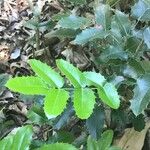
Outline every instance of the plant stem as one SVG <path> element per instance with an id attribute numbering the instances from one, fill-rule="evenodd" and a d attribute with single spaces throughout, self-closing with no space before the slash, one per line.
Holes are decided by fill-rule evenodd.
<path id="1" fill-rule="evenodd" d="M 36 34 L 36 49 L 38 52 L 40 45 L 40 34 L 39 27 L 37 27 Z M 40 17 L 39 19 L 39 15 L 37 18 L 38 24 L 39 26 Z"/>

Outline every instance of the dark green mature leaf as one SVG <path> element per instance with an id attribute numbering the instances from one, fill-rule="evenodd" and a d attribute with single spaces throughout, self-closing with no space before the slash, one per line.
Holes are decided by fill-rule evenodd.
<path id="1" fill-rule="evenodd" d="M 130 59 L 132 60 L 129 60 L 127 65 L 126 65 L 124 69 L 123 67 L 123 72 L 124 76 L 130 77 L 131 78 L 136 79 L 140 76 L 144 74 L 145 72 L 140 63 L 140 62 L 134 59 Z"/>
<path id="2" fill-rule="evenodd" d="M 148 60 L 144 60 L 140 62 L 140 63 L 142 67 L 145 71 L 146 73 L 150 73 L 150 61 Z"/>
<path id="3" fill-rule="evenodd" d="M 56 61 L 57 65 L 57 66 L 61 71 L 70 81 L 73 85 L 75 87 L 85 87 L 86 85 L 86 79 L 81 71 L 79 71 L 79 69 L 75 67 L 71 64 L 68 62 L 64 60 L 61 59 Z"/>
<path id="4" fill-rule="evenodd" d="M 69 17 L 65 17 L 60 20 L 59 20 L 58 24 L 63 28 L 74 29 L 74 30 L 86 27 L 86 26 L 89 22 L 89 20 L 87 18 L 75 16 L 76 15 L 70 15 Z"/>
<path id="5" fill-rule="evenodd" d="M 52 20 L 56 21 L 60 21 L 59 20 L 65 17 L 68 17 L 70 15 L 70 11 L 68 10 L 64 11 L 63 12 L 61 11 L 56 14 L 55 13 L 52 17 L 51 15 Z"/>
<path id="6" fill-rule="evenodd" d="M 54 134 L 55 141 L 65 143 L 71 144 L 75 139 L 75 138 L 72 132 L 68 131 L 66 131 L 62 130 L 61 132 L 61 130 L 57 132 Z"/>
<path id="7" fill-rule="evenodd" d="M 104 30 L 109 30 L 110 29 L 111 19 L 111 9 L 109 5 L 100 4 L 100 6 L 96 7 L 95 11 L 96 23 L 98 25 L 102 26 L 102 28 L 106 29 Z"/>
<path id="8" fill-rule="evenodd" d="M 120 30 L 115 19 L 113 19 L 111 23 L 110 37 L 110 40 L 114 41 L 112 42 L 115 43 L 120 46 L 122 45 L 123 41 L 124 41 Z"/>
<path id="9" fill-rule="evenodd" d="M 97 106 L 94 110 L 92 115 L 86 120 L 86 125 L 89 132 L 91 136 L 95 139 L 99 139 L 102 131 L 103 129 L 105 116 L 103 108 L 101 106 Z"/>
<path id="10" fill-rule="evenodd" d="M 7 74 L 1 74 L 0 77 L 0 93 L 4 90 L 6 82 L 8 81 L 9 77 L 9 75 Z"/>
<path id="11" fill-rule="evenodd" d="M 39 25 L 37 18 L 32 18 L 34 19 L 31 19 L 25 22 L 24 25 L 25 27 L 33 30 L 37 30 L 37 29 Z"/>
<path id="12" fill-rule="evenodd" d="M 87 80 L 87 84 L 90 86 L 93 85 L 97 87 L 98 86 L 103 86 L 106 81 L 106 80 L 100 73 L 90 72 L 84 72 L 84 76 L 85 76 Z"/>
<path id="13" fill-rule="evenodd" d="M 83 29 L 81 33 L 77 35 L 74 41 L 71 42 L 74 44 L 82 45 L 87 43 L 88 43 L 88 42 L 93 40 L 96 39 L 102 39 L 107 37 L 108 33 L 101 29 L 94 27 L 89 28 L 84 30 Z"/>
<path id="14" fill-rule="evenodd" d="M 136 3 L 135 4 L 132 8 L 131 10 L 132 16 L 138 19 L 138 20 L 145 21 L 150 21 L 150 0 L 140 0 Z"/>
<path id="15" fill-rule="evenodd" d="M 75 4 L 86 4 L 86 0 L 71 0 L 69 1 Z"/>
<path id="16" fill-rule="evenodd" d="M 111 6 L 117 5 L 120 1 L 116 0 L 106 0 L 106 4 L 109 4 Z"/>
<path id="17" fill-rule="evenodd" d="M 122 12 L 118 10 L 116 10 L 115 13 L 112 23 L 112 24 L 116 24 L 114 25 L 119 29 L 122 36 L 125 36 L 129 34 L 131 29 L 131 23 L 128 16 Z"/>
<path id="18" fill-rule="evenodd" d="M 109 106 L 114 109 L 118 109 L 120 105 L 120 101 L 119 96 L 117 92 L 117 90 L 114 85 L 110 83 L 106 83 L 102 88 L 98 88 L 98 92 L 99 96 L 103 102 Z"/>
<path id="19" fill-rule="evenodd" d="M 77 88 L 79 89 L 75 89 L 74 94 L 74 106 L 77 116 L 82 119 L 86 119 L 92 114 L 95 102 L 95 97 L 94 93 L 91 89 L 85 88 Z"/>
<path id="20" fill-rule="evenodd" d="M 111 127 L 114 128 L 115 126 L 115 130 L 120 131 L 121 129 L 121 131 L 126 128 L 126 124 L 128 121 L 128 115 L 126 111 L 121 109 L 121 108 L 117 110 L 112 110 L 111 115 Z"/>
<path id="21" fill-rule="evenodd" d="M 44 111 L 46 115 L 48 118 L 48 119 L 56 117 L 62 113 L 66 106 L 68 98 L 69 98 L 69 93 L 66 91 L 62 89 L 50 89 L 48 94 L 46 95 L 44 103 Z"/>
<path id="22" fill-rule="evenodd" d="M 140 132 L 141 131 L 145 128 L 145 118 L 143 114 L 141 114 L 139 115 L 132 120 L 132 123 L 135 130 Z"/>
<path id="23" fill-rule="evenodd" d="M 27 116 L 29 120 L 36 124 L 42 124 L 46 122 L 47 121 L 48 121 L 44 113 L 43 109 L 41 109 L 41 106 L 38 106 L 37 105 L 33 106 L 27 113 Z"/>
<path id="24" fill-rule="evenodd" d="M 3 87 L 6 83 L 9 78 L 9 75 L 7 74 L 0 74 L 0 87 Z"/>
<path id="25" fill-rule="evenodd" d="M 134 89 L 134 96 L 132 100 L 131 101 L 131 105 L 130 107 L 135 115 L 137 116 L 142 113 L 149 103 L 150 101 L 150 74 L 146 74 L 137 79 L 137 84 Z"/>
<path id="26" fill-rule="evenodd" d="M 144 30 L 143 35 L 144 37 L 144 41 L 148 48 L 150 49 L 150 27 L 148 27 Z"/>
<path id="27" fill-rule="evenodd" d="M 74 38 L 79 32 L 80 31 L 69 29 L 65 29 L 59 28 L 61 29 L 55 30 L 50 32 L 45 35 L 45 38 L 50 39 L 54 37 L 57 37 L 61 39 L 68 38 Z"/>
<path id="28" fill-rule="evenodd" d="M 124 80 L 125 82 L 125 78 L 123 76 L 119 76 L 116 75 L 112 76 L 111 81 L 111 83 L 118 89 L 120 85 L 121 85 Z"/>
<path id="29" fill-rule="evenodd" d="M 32 59 L 28 61 L 30 62 L 29 63 L 32 68 L 36 74 L 46 82 L 50 85 L 48 86 L 55 87 L 61 88 L 63 86 L 64 82 L 63 78 L 56 72 L 46 64 L 45 64 L 38 60 Z"/>
<path id="30" fill-rule="evenodd" d="M 48 93 L 49 89 L 47 85 L 38 77 L 28 76 L 30 77 L 17 77 L 9 79 L 5 86 L 11 90 L 15 92 L 19 92 L 23 94 L 36 95 L 34 94 L 40 95 L 44 95 Z"/>
<path id="31" fill-rule="evenodd" d="M 40 148 L 36 149 L 37 150 L 77 150 L 77 148 L 76 148 L 72 145 L 64 143 L 55 143 L 57 144 L 53 144 L 45 145 Z"/>
<path id="32" fill-rule="evenodd" d="M 126 42 L 125 45 L 125 49 L 130 52 L 134 54 L 135 54 L 136 51 L 139 46 L 140 40 L 138 38 L 134 37 L 129 37 Z"/>
<path id="33" fill-rule="evenodd" d="M 72 105 L 74 104 L 70 103 L 69 104 L 62 114 L 55 119 L 54 123 L 53 128 L 58 130 L 63 127 L 68 123 L 70 119 L 74 114 L 73 106 Z"/>
<path id="34" fill-rule="evenodd" d="M 43 33 L 48 30 L 48 31 L 54 28 L 56 24 L 54 21 L 50 20 L 46 21 L 44 21 L 39 23 L 39 31 Z"/>
<path id="35" fill-rule="evenodd" d="M 121 47 L 117 46 L 110 45 L 110 46 L 101 53 L 100 58 L 101 61 L 106 63 L 107 62 L 110 60 L 114 59 L 127 60 L 128 59 L 128 55 L 127 55 L 126 51 L 124 51 Z"/>
<path id="36" fill-rule="evenodd" d="M 5 138 L 4 139 L 0 141 L 0 149 L 3 150 L 29 150 L 29 146 L 32 138 L 32 130 L 31 126 L 27 126 L 19 128 L 18 129 L 15 135 L 14 135 L 11 133 Z"/>

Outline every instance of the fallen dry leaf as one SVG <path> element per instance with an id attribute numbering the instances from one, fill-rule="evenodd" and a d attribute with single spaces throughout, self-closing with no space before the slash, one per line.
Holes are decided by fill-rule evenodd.
<path id="1" fill-rule="evenodd" d="M 0 62 L 4 63 L 4 62 L 8 61 L 9 57 L 10 57 L 9 52 L 10 52 L 10 48 L 8 46 L 4 45 L 0 45 Z"/>
<path id="2" fill-rule="evenodd" d="M 120 140 L 118 140 L 116 145 L 122 149 L 123 150 L 142 150 L 142 148 L 144 144 L 145 137 L 147 132 L 150 127 L 150 122 L 149 120 L 146 124 L 145 129 L 144 129 L 140 132 L 134 130 L 134 128 L 127 129 L 125 130 L 125 134 L 123 136 Z"/>

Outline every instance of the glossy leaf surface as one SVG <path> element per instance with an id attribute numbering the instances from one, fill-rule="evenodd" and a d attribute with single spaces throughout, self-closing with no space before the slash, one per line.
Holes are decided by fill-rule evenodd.
<path id="1" fill-rule="evenodd" d="M 74 94 L 74 106 L 77 116 L 82 119 L 86 119 L 92 114 L 95 102 L 95 97 L 94 93 L 91 89 L 85 88 L 78 88 L 80 89 L 75 89 Z"/>
<path id="2" fill-rule="evenodd" d="M 50 86 L 55 87 L 59 87 L 59 88 L 63 86 L 64 82 L 62 77 L 50 67 L 46 64 L 41 62 L 41 61 L 33 59 L 28 61 L 30 62 L 29 63 L 33 70 L 36 74 L 50 85 Z"/>
<path id="3" fill-rule="evenodd" d="M 14 91 L 15 92 L 19 92 L 23 94 L 35 95 L 35 94 L 39 95 L 43 95 L 47 94 L 47 93 L 49 89 L 47 85 L 38 77 L 28 76 L 30 77 L 18 77 L 9 79 L 5 86 L 9 88 L 9 89 Z"/>
<path id="4" fill-rule="evenodd" d="M 61 59 L 56 61 L 58 67 L 61 71 L 70 81 L 73 85 L 75 87 L 85 87 L 86 85 L 86 79 L 83 74 L 79 69 L 75 67 L 71 64 L 68 62 L 64 60 Z"/>
<path id="5" fill-rule="evenodd" d="M 66 91 L 62 89 L 51 89 L 47 95 L 46 96 L 44 100 L 44 110 L 46 115 L 49 119 L 52 118 L 53 118 L 61 114 L 66 106 L 68 98 L 69 98 L 69 93 Z"/>

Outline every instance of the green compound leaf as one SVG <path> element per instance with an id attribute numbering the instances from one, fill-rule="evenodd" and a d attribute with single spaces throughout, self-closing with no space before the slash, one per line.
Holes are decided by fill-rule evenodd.
<path id="1" fill-rule="evenodd" d="M 66 91 L 62 89 L 50 89 L 48 94 L 46 95 L 44 103 L 44 109 L 45 113 L 48 118 L 48 119 L 56 117 L 61 114 L 66 106 L 68 98 L 69 98 L 69 93 Z"/>
<path id="2" fill-rule="evenodd" d="M 101 61 L 106 63 L 107 62 L 110 60 L 114 59 L 127 60 L 128 58 L 127 52 L 122 49 L 122 47 L 110 45 L 109 47 L 108 47 L 101 53 L 100 58 Z"/>
<path id="3" fill-rule="evenodd" d="M 85 27 L 88 23 L 89 22 L 87 18 L 75 16 L 76 15 L 70 15 L 69 17 L 65 17 L 61 19 L 58 23 L 62 28 L 74 29 L 74 30 Z"/>
<path id="4" fill-rule="evenodd" d="M 45 145 L 40 148 L 36 149 L 37 150 L 76 150 L 78 149 L 73 146 L 74 145 L 63 143 L 57 143 L 53 144 Z"/>
<path id="5" fill-rule="evenodd" d="M 75 87 L 85 87 L 86 85 L 86 79 L 83 74 L 79 69 L 75 67 L 71 64 L 68 62 L 64 60 L 61 59 L 56 61 L 57 66 L 61 71 L 70 81 L 73 85 Z"/>
<path id="6" fill-rule="evenodd" d="M 35 94 L 39 95 L 43 95 L 47 94 L 47 93 L 49 89 L 47 85 L 38 77 L 28 76 L 30 77 L 17 77 L 9 79 L 5 86 L 11 90 L 15 92 L 18 92 L 24 94 L 35 95 Z"/>
<path id="7" fill-rule="evenodd" d="M 16 134 L 10 133 L 7 137 L 0 141 L 0 149 L 3 150 L 29 150 L 29 146 L 31 142 L 32 136 L 32 130 L 31 126 L 24 126 L 26 127 L 17 128 L 17 130 Z"/>
<path id="8" fill-rule="evenodd" d="M 95 97 L 94 93 L 91 89 L 85 88 L 78 88 L 80 89 L 75 89 L 74 94 L 74 106 L 77 116 L 82 119 L 86 119 L 92 114 L 95 102 Z"/>
<path id="9" fill-rule="evenodd" d="M 89 42 L 90 41 L 91 41 L 95 39 L 102 39 L 107 37 L 108 33 L 105 31 L 101 29 L 94 27 L 89 28 L 84 30 L 83 29 L 81 33 L 77 35 L 74 41 L 71 42 L 74 44 L 83 45 Z"/>
<path id="10" fill-rule="evenodd" d="M 128 16 L 124 13 L 118 10 L 116 10 L 115 13 L 114 18 L 113 16 L 112 24 L 115 24 L 111 26 L 115 26 L 119 29 L 122 36 L 126 36 L 130 33 L 131 27 L 131 23 Z"/>
<path id="11" fill-rule="evenodd" d="M 137 83 L 134 89 L 134 96 L 132 100 L 131 101 L 131 105 L 130 107 L 135 115 L 137 116 L 142 113 L 149 103 L 150 101 L 150 85 L 149 87 L 150 83 L 150 74 L 146 74 L 137 79 Z"/>
<path id="12" fill-rule="evenodd" d="M 109 106 L 114 109 L 118 109 L 120 105 L 120 101 L 119 96 L 117 90 L 114 85 L 110 83 L 106 83 L 102 88 L 98 88 L 98 90 L 97 88 L 99 96 L 103 102 Z"/>
<path id="13" fill-rule="evenodd" d="M 29 63 L 35 73 L 46 82 L 50 85 L 50 86 L 55 87 L 61 88 L 63 86 L 64 82 L 63 78 L 49 66 L 48 65 L 41 62 L 38 60 L 33 59 L 29 60 Z"/>
<path id="14" fill-rule="evenodd" d="M 98 25 L 102 26 L 105 30 L 109 30 L 110 29 L 111 19 L 111 9 L 109 5 L 100 4 L 100 6 L 99 6 L 95 9 L 95 13 L 96 21 L 97 25 Z"/>
<path id="15" fill-rule="evenodd" d="M 103 86 L 106 81 L 106 80 L 100 73 L 92 72 L 85 72 L 83 73 L 87 80 L 88 85 L 91 86 L 93 85 L 97 87 L 98 86 Z"/>

